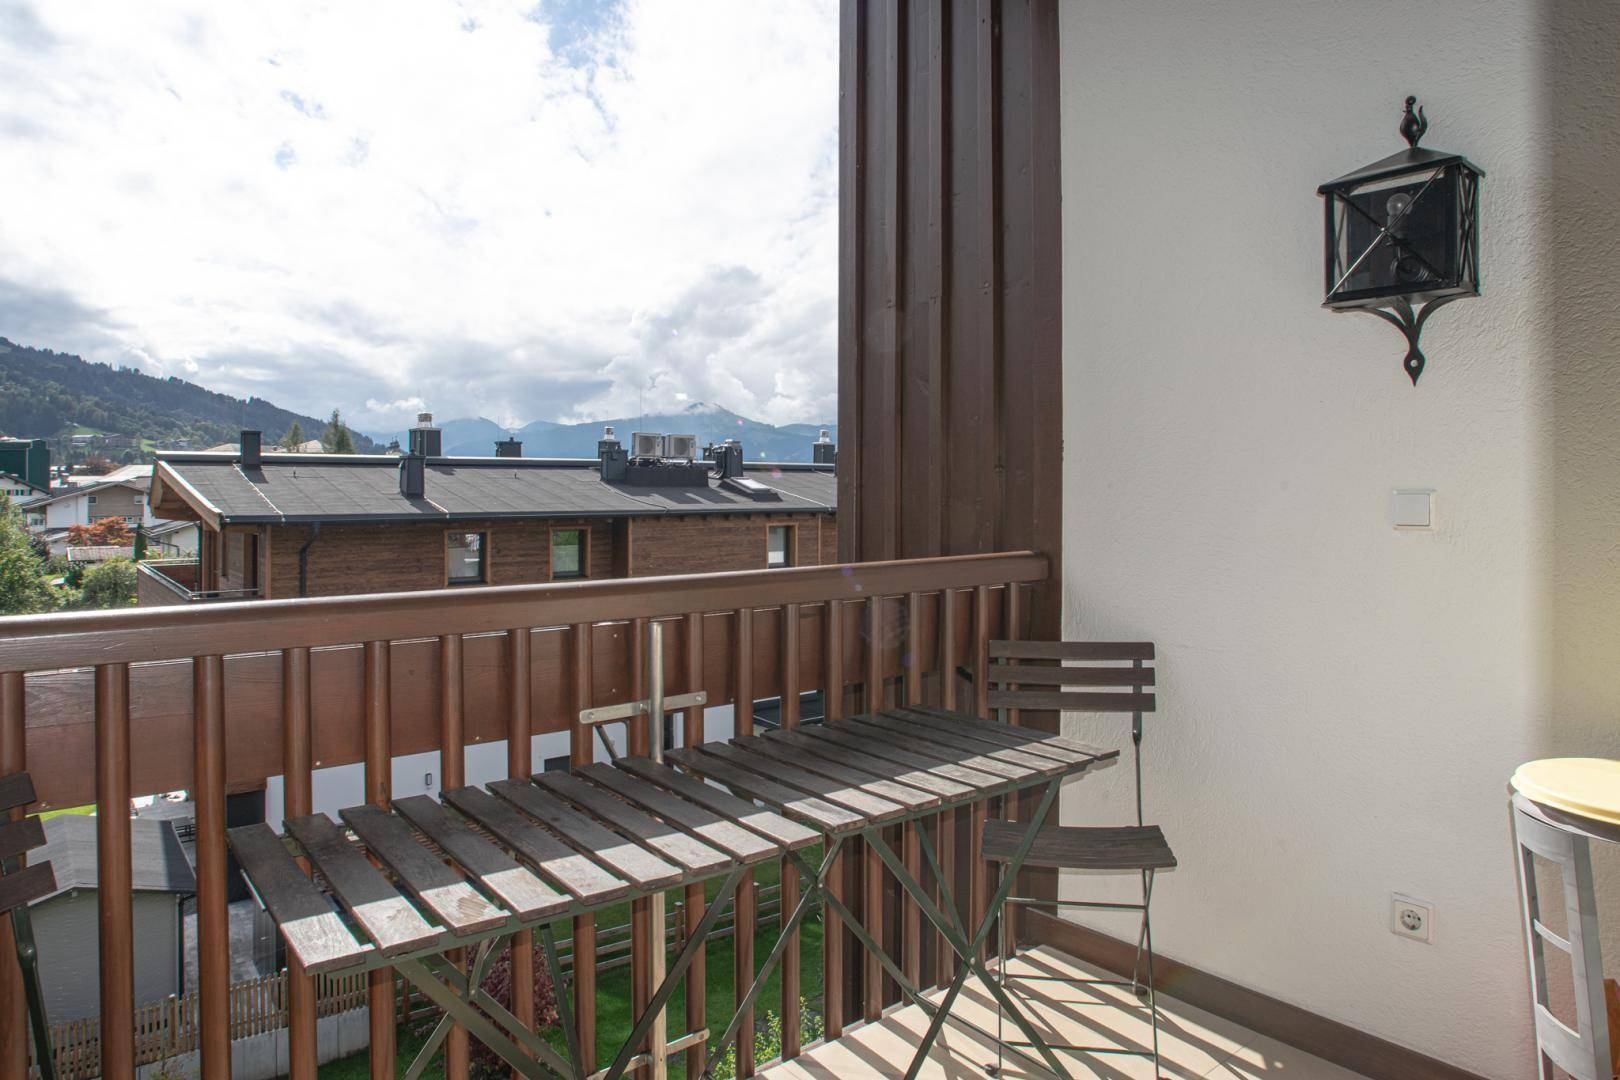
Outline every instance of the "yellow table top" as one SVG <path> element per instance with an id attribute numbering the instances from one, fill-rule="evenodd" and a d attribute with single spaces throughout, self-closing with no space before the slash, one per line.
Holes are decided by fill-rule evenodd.
<path id="1" fill-rule="evenodd" d="M 1511 781 L 1514 789 L 1532 801 L 1576 815 L 1620 826 L 1620 761 L 1600 758 L 1552 758 L 1525 763 L 1516 770 Z"/>

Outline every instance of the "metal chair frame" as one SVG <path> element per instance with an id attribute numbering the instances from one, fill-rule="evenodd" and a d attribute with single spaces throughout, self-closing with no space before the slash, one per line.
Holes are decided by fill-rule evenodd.
<path id="1" fill-rule="evenodd" d="M 56 1080 L 56 1071 L 47 1010 L 39 977 L 37 947 L 32 927 L 29 902 L 55 888 L 54 873 L 47 862 L 28 865 L 36 880 L 16 906 L 0 914 L 0 919 L 9 919 L 22 981 L 25 1005 L 33 1041 L 35 1061 L 41 1080 Z M 37 819 L 11 820 L 8 812 L 35 802 L 35 790 L 27 772 L 1 777 L 7 783 L 7 797 L 0 804 L 0 831 L 26 837 L 20 846 L 35 850 L 44 839 Z M 23 872 L 23 856 L 14 855 L 0 861 L 0 878 Z"/>
<path id="2" fill-rule="evenodd" d="M 1048 1044 L 1050 1049 L 1088 1054 L 1144 1057 L 1153 1059 L 1155 1076 L 1159 1075 L 1161 1060 L 1159 1037 L 1159 1012 L 1156 995 L 1150 909 L 1156 869 L 1140 869 L 1141 903 L 1051 899 L 1018 896 L 1006 891 L 998 927 L 998 983 L 1005 989 L 1019 994 L 1015 982 L 1059 982 L 1074 986 L 1129 986 L 1135 996 L 1146 1004 L 1150 1012 L 1152 1035 L 1151 1051 L 1101 1045 Z M 1135 959 L 1131 979 L 1077 978 L 1052 975 L 1010 975 L 1007 970 L 1014 944 L 1008 936 L 1011 908 L 1032 906 L 1112 911 L 1139 911 L 1141 915 Z M 1142 711 L 1133 712 L 1131 729 L 1136 825 L 1145 826 L 1141 748 L 1144 730 Z M 1004 1064 L 1003 1049 L 1025 1045 L 1003 1039 L 1003 1007 L 997 999 L 997 1061 L 986 1069 L 993 1075 L 1000 1075 Z M 1009 863 L 1001 863 L 997 883 L 1004 886 Z M 1144 662 L 1134 658 L 1130 670 L 1141 672 Z M 1005 722 L 1011 706 L 997 709 Z"/>

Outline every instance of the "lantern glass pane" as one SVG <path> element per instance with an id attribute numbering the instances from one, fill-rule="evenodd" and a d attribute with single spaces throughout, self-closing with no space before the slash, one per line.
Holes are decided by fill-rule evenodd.
<path id="1" fill-rule="evenodd" d="M 1426 173 L 1368 185 L 1337 199 L 1337 293 L 1419 293 L 1453 283 L 1457 277 L 1458 199 L 1455 174 L 1447 170 L 1436 177 Z"/>

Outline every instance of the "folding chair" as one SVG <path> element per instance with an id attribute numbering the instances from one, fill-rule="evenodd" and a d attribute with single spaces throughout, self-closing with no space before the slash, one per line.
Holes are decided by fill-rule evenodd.
<path id="1" fill-rule="evenodd" d="M 0 918 L 9 918 L 22 977 L 25 1000 L 33 1035 L 36 1062 L 42 1080 L 56 1080 L 47 1016 L 38 977 L 37 954 L 28 906 L 30 902 L 53 892 L 56 887 L 53 869 L 48 861 L 22 865 L 22 855 L 44 845 L 45 837 L 38 817 L 26 817 L 11 822 L 5 819 L 7 812 L 36 802 L 35 790 L 29 774 L 21 772 L 0 776 L 0 831 Z"/>
<path id="2" fill-rule="evenodd" d="M 1144 823 L 1141 753 L 1144 714 L 1155 711 L 1155 671 L 1146 664 L 1156 656 L 1153 643 L 995 641 L 989 642 L 988 704 L 1003 715 L 1015 710 L 1077 711 L 1131 714 L 1136 824 L 1116 827 L 1043 827 L 1023 866 L 1139 875 L 1142 896 L 1139 903 L 1080 900 L 1047 900 L 1008 894 L 999 923 L 999 976 L 1003 986 L 1016 982 L 1051 981 L 1080 985 L 1127 986 L 1149 1009 L 1152 1026 L 1151 1051 L 1098 1045 L 1052 1046 L 1073 1052 L 1151 1057 L 1156 1076 L 1160 1066 L 1158 1034 L 1159 1020 L 1153 973 L 1153 951 L 1149 911 L 1156 872 L 1175 867 L 1175 857 L 1159 826 Z M 1063 975 L 1009 975 L 1008 917 L 1013 906 L 1056 906 L 1095 910 L 1141 912 L 1136 958 L 1131 979 L 1073 979 Z M 983 856 L 1003 873 L 1028 825 L 1009 821 L 988 821 L 982 843 Z M 1000 1007 L 998 1002 L 998 1072 L 1001 1066 Z M 1064 661 L 1094 662 L 1086 666 L 1064 666 Z"/>

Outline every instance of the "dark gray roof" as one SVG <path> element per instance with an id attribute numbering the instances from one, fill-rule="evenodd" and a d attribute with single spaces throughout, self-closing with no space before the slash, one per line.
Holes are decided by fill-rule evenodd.
<path id="1" fill-rule="evenodd" d="M 173 826 L 169 821 L 135 818 L 130 821 L 133 888 L 138 891 L 159 891 L 190 894 L 196 891 L 196 875 L 186 858 Z M 96 817 L 65 813 L 42 822 L 47 844 L 28 855 L 30 863 L 51 861 L 57 889 L 36 903 L 74 889 L 94 889 L 98 886 L 96 851 Z"/>
<path id="2" fill-rule="evenodd" d="M 768 498 L 758 499 L 716 481 L 694 488 L 632 486 L 603 482 L 595 459 L 475 458 L 436 458 L 427 460 L 423 499 L 408 499 L 399 493 L 398 457 L 278 454 L 264 458 L 259 466 L 244 468 L 232 454 L 161 454 L 161 463 L 227 524 L 357 520 L 445 520 L 502 517 L 612 517 L 702 513 L 772 513 L 829 512 L 836 507 L 836 482 L 832 467 L 799 463 L 746 465 L 746 476 L 771 488 Z"/>

